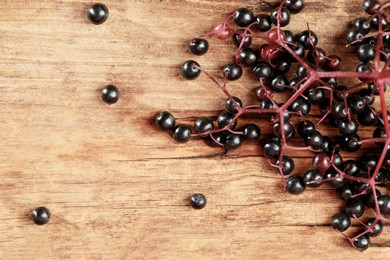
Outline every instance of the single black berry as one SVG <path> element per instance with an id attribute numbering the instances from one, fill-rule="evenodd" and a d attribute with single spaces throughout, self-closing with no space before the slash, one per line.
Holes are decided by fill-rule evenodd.
<path id="1" fill-rule="evenodd" d="M 185 125 L 177 125 L 173 130 L 172 138 L 176 141 L 180 143 L 184 143 L 189 141 L 191 137 L 191 130 L 189 126 Z"/>
<path id="2" fill-rule="evenodd" d="M 341 232 L 343 232 L 348 229 L 351 224 L 351 221 L 349 216 L 344 212 L 337 214 L 332 218 L 332 224 L 333 228 Z"/>
<path id="3" fill-rule="evenodd" d="M 191 196 L 189 200 L 191 206 L 195 209 L 201 209 L 205 207 L 207 202 L 206 198 L 203 194 L 199 193 L 196 193 Z"/>
<path id="4" fill-rule="evenodd" d="M 270 17 L 273 24 L 277 25 L 278 20 L 279 20 L 280 26 L 283 27 L 288 25 L 290 21 L 290 12 L 288 8 L 282 7 L 279 14 L 279 8 L 275 8 L 271 13 Z"/>
<path id="5" fill-rule="evenodd" d="M 364 211 L 364 204 L 361 200 L 357 199 L 351 199 L 347 201 L 346 213 L 352 218 L 359 218 L 363 215 Z"/>
<path id="6" fill-rule="evenodd" d="M 209 45 L 207 40 L 200 38 L 194 38 L 189 44 L 189 48 L 192 53 L 196 55 L 203 55 L 208 52 Z"/>
<path id="7" fill-rule="evenodd" d="M 241 136 L 239 135 L 230 133 L 226 136 L 225 145 L 226 149 L 233 150 L 235 150 L 241 147 L 243 141 Z"/>
<path id="8" fill-rule="evenodd" d="M 222 70 L 224 76 L 229 80 L 235 80 L 239 79 L 242 75 L 243 72 L 241 67 L 235 64 L 229 64 L 225 66 L 224 66 Z"/>
<path id="9" fill-rule="evenodd" d="M 253 22 L 254 18 L 252 11 L 247 8 L 238 8 L 233 14 L 233 19 L 236 24 L 241 27 L 245 27 L 249 25 Z"/>
<path id="10" fill-rule="evenodd" d="M 101 96 L 104 102 L 110 105 L 111 104 L 113 104 L 117 102 L 119 98 L 119 90 L 116 86 L 112 85 L 107 85 L 107 86 L 103 88 L 101 92 Z"/>
<path id="11" fill-rule="evenodd" d="M 361 235 L 353 240 L 353 245 L 359 250 L 363 251 L 367 249 L 370 245 L 370 237 L 367 235 Z"/>
<path id="12" fill-rule="evenodd" d="M 190 80 L 195 79 L 200 75 L 201 71 L 200 69 L 200 65 L 195 61 L 191 60 L 187 60 L 182 64 L 181 71 L 181 75 L 185 78 Z"/>
<path id="13" fill-rule="evenodd" d="M 194 128 L 196 133 L 204 133 L 210 131 L 214 129 L 214 125 L 212 120 L 210 118 L 206 117 L 199 117 L 201 118 L 197 118 L 194 123 Z"/>
<path id="14" fill-rule="evenodd" d="M 157 126 L 163 130 L 172 130 L 175 125 L 175 120 L 174 116 L 170 113 L 166 111 L 165 111 L 158 113 L 155 118 L 155 122 Z"/>
<path id="15" fill-rule="evenodd" d="M 39 225 L 43 225 L 49 222 L 51 214 L 50 213 L 49 209 L 45 207 L 39 207 L 33 210 L 31 215 L 33 220 L 35 224 Z"/>
<path id="16" fill-rule="evenodd" d="M 379 236 L 382 232 L 383 228 L 383 224 L 379 219 L 374 226 L 374 223 L 376 219 L 374 218 L 370 218 L 366 223 L 366 224 L 368 227 L 372 227 L 372 231 L 371 231 L 367 234 L 371 237 L 375 237 Z"/>
<path id="17" fill-rule="evenodd" d="M 283 156 L 282 159 L 282 171 L 283 175 L 288 175 L 294 170 L 295 166 L 294 159 L 288 156 Z M 279 166 L 280 160 L 279 162 L 279 158 L 278 158 L 275 163 L 275 165 Z"/>
<path id="18" fill-rule="evenodd" d="M 297 195 L 303 193 L 306 187 L 305 183 L 302 177 L 298 175 L 293 175 L 288 178 L 286 182 L 286 191 L 290 193 L 290 194 Z"/>
<path id="19" fill-rule="evenodd" d="M 260 138 L 261 132 L 260 128 L 257 125 L 253 124 L 248 124 L 244 126 L 243 133 L 243 137 L 250 140 L 255 140 Z"/>
<path id="20" fill-rule="evenodd" d="M 311 169 L 311 170 L 306 171 L 303 177 L 304 183 L 305 183 L 307 187 L 315 188 L 321 186 L 322 184 L 322 175 L 320 171 L 315 169 Z"/>
<path id="21" fill-rule="evenodd" d="M 271 19 L 269 15 L 265 14 L 261 14 L 255 17 L 255 22 L 256 22 L 254 26 L 255 29 L 261 32 L 266 32 L 270 30 L 272 25 Z"/>
<path id="22" fill-rule="evenodd" d="M 269 158 L 278 158 L 280 154 L 282 148 L 280 140 L 277 138 L 273 138 L 266 140 L 266 141 L 263 147 L 264 155 Z"/>
<path id="23" fill-rule="evenodd" d="M 97 25 L 104 23 L 108 18 L 109 14 L 109 11 L 106 5 L 99 3 L 98 3 L 91 5 L 88 9 L 88 11 L 87 16 L 90 22 Z"/>

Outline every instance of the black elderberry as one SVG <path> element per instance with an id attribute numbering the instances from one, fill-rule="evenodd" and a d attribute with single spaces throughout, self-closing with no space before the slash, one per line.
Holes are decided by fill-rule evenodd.
<path id="1" fill-rule="evenodd" d="M 196 133 L 204 133 L 210 131 L 214 129 L 214 125 L 212 120 L 210 118 L 206 117 L 199 117 L 201 118 L 197 118 L 194 123 L 194 128 Z"/>
<path id="2" fill-rule="evenodd" d="M 270 30 L 272 26 L 272 24 L 270 16 L 266 14 L 260 14 L 255 17 L 255 20 L 256 22 L 254 26 L 255 29 L 261 32 L 266 32 Z"/>
<path id="3" fill-rule="evenodd" d="M 305 49 L 303 45 L 299 43 L 295 43 L 291 46 L 291 50 L 298 56 L 302 58 L 304 58 L 305 54 Z M 291 62 L 295 62 L 297 61 L 295 57 L 294 57 L 290 54 L 288 54 L 288 58 Z"/>
<path id="4" fill-rule="evenodd" d="M 271 77 L 270 85 L 272 90 L 276 92 L 283 92 L 286 90 L 286 86 L 289 86 L 289 83 L 287 79 L 284 75 L 280 74 L 279 75 L 275 75 L 272 79 Z"/>
<path id="5" fill-rule="evenodd" d="M 294 14 L 298 13 L 303 9 L 305 5 L 304 4 L 304 0 L 286 0 L 285 6 L 288 8 L 290 12 Z"/>
<path id="6" fill-rule="evenodd" d="M 359 64 L 356 68 L 356 72 L 363 73 L 368 73 L 366 74 L 372 73 L 372 71 L 368 64 L 362 63 L 363 64 Z M 359 81 L 360 80 L 364 82 L 366 82 L 370 80 L 370 79 L 365 78 L 361 77 L 359 77 Z"/>
<path id="7" fill-rule="evenodd" d="M 350 121 L 347 119 L 342 119 L 340 122 L 339 127 L 339 131 L 341 135 L 346 136 L 350 136 L 356 134 L 358 129 L 358 125 L 357 121 L 353 119 Z"/>
<path id="8" fill-rule="evenodd" d="M 241 147 L 243 140 L 242 142 L 242 137 L 239 135 L 230 133 L 226 136 L 225 145 L 226 149 L 233 150 L 235 150 Z"/>
<path id="9" fill-rule="evenodd" d="M 241 46 L 243 48 L 248 47 L 251 45 L 252 41 L 252 39 L 250 31 L 243 29 L 238 29 L 238 30 L 234 32 L 232 36 L 233 42 L 235 45 L 235 46 L 239 47 Z"/>
<path id="10" fill-rule="evenodd" d="M 273 24 L 277 25 L 278 19 L 281 27 L 283 27 L 288 25 L 290 21 L 290 12 L 287 8 L 283 7 L 282 7 L 280 11 L 280 17 L 279 14 L 279 8 L 275 8 L 271 13 L 270 17 Z"/>
<path id="11" fill-rule="evenodd" d="M 243 72 L 241 67 L 235 64 L 229 64 L 225 66 L 224 66 L 222 70 L 223 75 L 229 80 L 233 81 L 239 79 L 242 75 Z"/>
<path id="12" fill-rule="evenodd" d="M 256 51 L 251 48 L 247 47 L 242 49 L 239 54 L 239 59 L 238 57 L 239 64 L 242 64 L 243 66 L 250 67 L 254 66 L 256 63 L 258 58 L 257 55 Z"/>
<path id="13" fill-rule="evenodd" d="M 88 9 L 88 11 L 87 16 L 90 22 L 97 25 L 104 23 L 108 18 L 109 14 L 109 11 L 106 5 L 99 3 L 98 3 L 91 5 Z"/>
<path id="14" fill-rule="evenodd" d="M 221 128 L 223 128 L 227 126 L 233 120 L 234 116 L 235 115 L 226 111 L 224 111 L 220 113 L 217 118 L 218 127 Z M 234 129 L 235 128 L 237 124 L 237 120 L 231 123 L 230 128 L 230 129 Z"/>
<path id="15" fill-rule="evenodd" d="M 346 174 L 353 176 L 357 176 L 360 172 L 360 168 L 358 164 L 355 160 L 350 159 L 350 160 L 345 161 L 343 164 L 343 172 Z"/>
<path id="16" fill-rule="evenodd" d="M 293 175 L 288 178 L 286 182 L 286 191 L 290 193 L 290 194 L 297 195 L 303 193 L 306 187 L 305 183 L 302 177 L 298 175 Z"/>
<path id="17" fill-rule="evenodd" d="M 253 69 L 253 73 L 256 79 L 258 80 L 261 78 L 268 79 L 270 78 L 272 74 L 272 70 L 268 63 L 261 61 L 256 64 Z"/>
<path id="18" fill-rule="evenodd" d="M 366 103 L 366 104 L 371 105 L 374 103 L 375 99 L 375 97 L 371 91 L 367 88 L 363 88 L 359 90 L 357 94 L 358 95 L 364 98 L 364 99 Z"/>
<path id="19" fill-rule="evenodd" d="M 311 121 L 307 120 L 303 121 L 298 124 L 298 134 L 302 137 L 306 136 L 309 131 L 315 130 L 315 126 Z"/>
<path id="20" fill-rule="evenodd" d="M 362 6 L 364 11 L 369 14 L 372 15 L 373 15 L 378 11 L 381 6 L 381 4 L 376 0 L 364 0 Z"/>
<path id="21" fill-rule="evenodd" d="M 363 197 L 363 201 L 366 206 L 371 208 L 375 208 L 375 205 L 376 201 L 375 196 L 378 198 L 382 196 L 381 192 L 379 190 L 375 189 L 375 195 L 374 197 L 374 192 L 373 194 L 372 190 L 368 190 L 368 191 Z"/>
<path id="22" fill-rule="evenodd" d="M 283 175 L 288 175 L 294 170 L 295 164 L 293 158 L 292 158 L 288 156 L 283 156 L 282 159 L 282 171 Z M 279 162 L 279 158 L 278 158 L 275 163 L 275 165 L 279 166 L 280 160 Z"/>
<path id="23" fill-rule="evenodd" d="M 343 212 L 333 216 L 332 220 L 332 224 L 333 228 L 341 232 L 343 232 L 347 230 L 350 227 L 351 223 L 350 217 L 344 212 Z"/>
<path id="24" fill-rule="evenodd" d="M 359 60 L 365 63 L 366 63 L 374 59 L 375 57 L 375 45 L 371 44 L 363 44 L 362 46 L 361 44 L 357 50 L 357 56 Z"/>
<path id="25" fill-rule="evenodd" d="M 353 245 L 359 250 L 363 251 L 367 249 L 370 245 L 370 239 L 368 235 L 361 235 L 353 240 Z"/>
<path id="26" fill-rule="evenodd" d="M 295 134 L 295 130 L 291 123 L 290 123 L 287 121 L 285 121 L 284 124 L 284 132 L 286 140 L 287 141 L 291 140 L 294 136 Z M 280 122 L 277 122 L 273 124 L 273 132 L 276 137 L 281 138 L 282 138 L 281 133 L 281 131 Z"/>
<path id="27" fill-rule="evenodd" d="M 322 144 L 323 138 L 320 132 L 316 131 L 317 130 L 313 130 L 309 132 L 308 132 L 304 138 L 305 143 L 313 149 L 320 149 Z"/>
<path id="28" fill-rule="evenodd" d="M 280 154 L 282 147 L 280 140 L 277 138 L 273 138 L 266 140 L 263 147 L 264 155 L 269 158 L 278 158 Z"/>
<path id="29" fill-rule="evenodd" d="M 232 99 L 233 98 L 235 102 L 230 98 L 226 99 L 225 102 L 225 107 L 228 113 L 234 114 L 238 112 L 238 110 L 236 106 L 237 104 L 240 107 L 242 107 L 242 102 L 238 97 L 234 97 L 233 95 Z"/>
<path id="30" fill-rule="evenodd" d="M 362 125 L 365 126 L 370 126 L 374 125 L 378 122 L 378 118 L 376 114 L 375 112 L 374 114 L 373 108 L 366 106 L 364 110 L 357 115 L 358 122 Z"/>
<path id="31" fill-rule="evenodd" d="M 290 104 L 289 111 L 300 113 L 302 116 L 306 116 L 309 113 L 311 109 L 311 105 L 309 101 L 304 98 L 300 96 Z"/>
<path id="32" fill-rule="evenodd" d="M 233 19 L 236 24 L 241 27 L 245 27 L 249 25 L 253 22 L 254 18 L 252 11 L 247 8 L 238 8 L 233 14 Z"/>
<path id="33" fill-rule="evenodd" d="M 209 46 L 208 42 L 206 39 L 200 38 L 194 38 L 189 44 L 189 48 L 192 53 L 196 55 L 203 55 L 208 52 Z"/>
<path id="34" fill-rule="evenodd" d="M 310 49 L 307 54 L 307 60 L 311 63 L 316 65 L 317 66 L 323 66 L 326 60 L 326 54 L 324 50 L 320 48 L 315 47 L 311 49 Z"/>
<path id="35" fill-rule="evenodd" d="M 363 170 L 371 170 L 371 172 L 376 168 L 378 161 L 378 156 L 373 152 L 365 152 L 361 157 L 359 163 L 359 167 Z"/>
<path id="36" fill-rule="evenodd" d="M 318 104 L 322 102 L 325 98 L 325 92 L 323 89 L 314 87 L 310 87 L 306 92 L 307 97 L 311 104 Z"/>
<path id="37" fill-rule="evenodd" d="M 340 188 L 344 185 L 345 181 L 345 178 L 341 177 L 339 173 L 335 170 L 332 167 L 331 169 L 327 171 L 323 177 L 326 182 L 330 186 L 335 189 L 339 189 Z"/>
<path id="38" fill-rule="evenodd" d="M 208 136 L 205 140 L 208 146 L 209 145 L 211 147 L 221 147 L 221 145 L 224 145 L 226 141 L 226 138 L 227 134 L 222 132 L 220 132 L 212 134 L 213 139 L 211 136 Z"/>
<path id="39" fill-rule="evenodd" d="M 337 103 L 333 104 L 332 109 L 332 114 L 335 118 L 336 119 L 341 120 L 346 119 L 346 120 L 348 119 L 348 115 L 346 110 L 345 103 L 343 102 L 339 102 L 341 103 Z"/>
<path id="40" fill-rule="evenodd" d="M 352 29 L 349 29 L 346 35 L 346 39 L 347 43 L 355 45 L 361 41 L 362 40 L 358 40 L 364 36 L 364 34 L 360 29 L 354 28 L 350 28 Z"/>
<path id="41" fill-rule="evenodd" d="M 284 37 L 284 41 L 288 43 L 294 43 L 295 37 L 293 33 L 289 30 L 283 30 Z"/>
<path id="42" fill-rule="evenodd" d="M 383 224 L 379 219 L 374 226 L 374 223 L 376 219 L 374 218 L 370 218 L 366 223 L 367 226 L 372 228 L 372 231 L 371 231 L 367 234 L 371 237 L 375 237 L 379 236 L 382 232 L 383 228 Z"/>
<path id="43" fill-rule="evenodd" d="M 353 189 L 351 184 L 347 182 L 345 182 L 343 186 L 337 189 L 336 191 L 338 195 L 342 200 L 347 201 L 352 197 L 354 193 L 353 194 Z"/>
<path id="44" fill-rule="evenodd" d="M 260 128 L 257 125 L 253 124 L 248 124 L 244 126 L 243 131 L 243 137 L 250 140 L 256 140 L 260 138 L 261 132 Z"/>
<path id="45" fill-rule="evenodd" d="M 276 73 L 281 73 L 283 74 L 289 71 L 291 67 L 291 63 L 287 60 L 283 59 L 276 59 L 278 60 L 274 61 L 274 68 Z"/>
<path id="46" fill-rule="evenodd" d="M 296 41 L 302 44 L 306 50 L 310 49 L 316 46 L 318 42 L 318 38 L 316 34 L 312 31 L 310 30 L 306 30 L 296 36 Z"/>
<path id="47" fill-rule="evenodd" d="M 307 187 L 315 188 L 321 186 L 322 184 L 322 179 L 323 177 L 320 171 L 315 169 L 311 169 L 307 171 L 306 171 L 303 177 L 304 183 L 305 183 Z"/>
<path id="48" fill-rule="evenodd" d="M 379 30 L 380 22 L 379 23 L 379 18 L 378 16 L 374 16 L 373 18 L 372 16 L 371 23 L 371 27 L 377 30 Z M 381 29 L 384 30 L 388 27 L 388 23 L 386 19 L 382 15 L 381 20 L 381 27 L 382 25 Z"/>
<path id="49" fill-rule="evenodd" d="M 207 202 L 206 198 L 203 194 L 199 193 L 196 193 L 192 195 L 189 200 L 191 206 L 195 209 L 201 209 L 205 207 Z"/>
<path id="50" fill-rule="evenodd" d="M 345 136 L 343 147 L 348 151 L 351 152 L 355 152 L 359 150 L 361 146 L 360 142 L 360 138 L 358 135 L 354 134 L 353 135 Z"/>
<path id="51" fill-rule="evenodd" d="M 166 111 L 164 111 L 159 113 L 158 113 L 156 117 L 155 118 L 155 122 L 158 127 L 163 130 L 172 130 L 175 125 L 175 120 L 174 116 L 170 113 Z"/>
<path id="52" fill-rule="evenodd" d="M 298 78 L 301 79 L 305 78 L 308 74 L 307 70 L 303 65 L 299 64 L 296 69 L 296 73 Z"/>
<path id="53" fill-rule="evenodd" d="M 51 215 L 49 209 L 45 207 L 39 207 L 33 210 L 31 215 L 34 223 L 38 225 L 43 225 L 49 222 Z"/>
<path id="54" fill-rule="evenodd" d="M 363 215 L 364 211 L 364 205 L 362 201 L 358 199 L 351 199 L 347 201 L 346 212 L 350 218 L 359 218 Z"/>
<path id="55" fill-rule="evenodd" d="M 191 60 L 187 60 L 182 64 L 181 71 L 181 75 L 185 78 L 190 80 L 195 79 L 200 75 L 201 71 L 200 69 L 200 65 L 195 61 Z"/>
<path id="56" fill-rule="evenodd" d="M 352 95 L 350 99 L 348 101 L 350 111 L 355 114 L 358 114 L 364 111 L 366 104 L 365 99 L 359 95 Z"/>
<path id="57" fill-rule="evenodd" d="M 358 29 L 362 31 L 364 35 L 365 34 L 368 34 L 370 32 L 371 28 L 370 22 L 368 22 L 368 20 L 364 18 L 358 18 L 353 21 L 353 26 Z"/>
<path id="58" fill-rule="evenodd" d="M 344 85 L 339 85 L 335 87 L 335 91 L 333 93 L 333 97 L 339 102 L 344 102 L 344 96 L 347 101 L 349 99 L 350 95 L 351 94 L 347 93 L 348 89 L 348 87 Z"/>
<path id="59" fill-rule="evenodd" d="M 102 100 L 106 103 L 110 105 L 115 103 L 118 101 L 119 97 L 119 90 L 116 86 L 112 85 L 107 85 L 101 90 L 101 94 Z"/>
<path id="60" fill-rule="evenodd" d="M 184 143 L 189 141 L 191 137 L 191 130 L 189 126 L 185 125 L 176 125 L 178 126 L 174 127 L 172 137 L 175 141 L 180 143 Z"/>
<path id="61" fill-rule="evenodd" d="M 383 195 L 378 198 L 378 203 L 380 210 L 381 214 L 388 215 L 390 214 L 390 195 Z"/>

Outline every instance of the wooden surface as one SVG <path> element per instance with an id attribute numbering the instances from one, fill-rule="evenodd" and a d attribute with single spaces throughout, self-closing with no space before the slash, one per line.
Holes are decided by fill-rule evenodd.
<path id="1" fill-rule="evenodd" d="M 104 0 L 110 11 L 110 17 L 104 25 L 91 25 L 86 18 L 86 8 L 92 2 L 80 0 L 2 0 L 0 11 L 0 87 L 1 91 L 0 128 L 1 147 L 0 152 L 0 259 L 257 259 L 262 258 L 387 259 L 390 253 L 390 232 L 387 226 L 380 237 L 372 239 L 373 246 L 363 254 L 353 250 L 344 238 L 329 227 L 331 217 L 344 206 L 328 187 L 306 191 L 302 196 L 293 196 L 283 193 L 281 181 L 262 156 L 259 142 L 247 143 L 240 149 L 222 157 L 220 149 L 207 147 L 201 139 L 177 145 L 167 134 L 156 129 L 152 119 L 158 110 L 170 110 L 180 123 L 191 123 L 196 116 L 216 116 L 222 108 L 224 96 L 204 75 L 195 81 L 184 81 L 179 75 L 180 64 L 190 58 L 195 59 L 210 72 L 217 74 L 220 67 L 231 61 L 234 48 L 224 41 L 210 40 L 210 53 L 197 59 L 187 51 L 187 43 L 193 37 L 211 28 L 238 7 L 244 6 L 269 13 L 267 6 L 256 1 L 168 0 Z M 360 0 L 307 1 L 307 7 L 303 13 L 293 17 L 290 29 L 295 32 L 305 29 L 307 21 L 320 37 L 320 46 L 329 52 L 344 56 L 344 32 L 356 14 L 360 15 Z M 248 76 L 232 84 L 228 87 L 248 105 L 253 99 L 250 90 L 257 86 Z M 107 84 L 115 84 L 121 89 L 119 103 L 109 106 L 100 101 L 100 89 Z M 53 215 L 50 224 L 43 226 L 34 225 L 30 218 L 31 210 L 40 205 L 48 207 Z M 192 210 L 187 203 L 187 197 L 196 192 L 202 192 L 207 196 L 208 204 L 203 210 Z M 300 172 L 309 167 L 311 160 L 302 158 L 296 170 Z M 271 132 L 266 124 L 261 126 L 265 134 L 260 142 Z M 253 118 L 256 123 L 265 122 Z M 294 154 L 301 158 L 306 154 Z"/>

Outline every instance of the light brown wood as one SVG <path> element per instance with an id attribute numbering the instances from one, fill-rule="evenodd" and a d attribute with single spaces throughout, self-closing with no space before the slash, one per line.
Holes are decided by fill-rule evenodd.
<path id="1" fill-rule="evenodd" d="M 179 75 L 180 64 L 187 59 L 197 59 L 208 71 L 217 74 L 220 67 L 231 60 L 234 48 L 224 41 L 210 40 L 210 53 L 198 58 L 188 52 L 187 43 L 193 37 L 211 28 L 238 7 L 245 6 L 268 13 L 269 9 L 261 1 L 163 0 L 105 0 L 111 15 L 105 24 L 98 26 L 90 24 L 86 18 L 86 10 L 91 2 L 80 0 L 47 1 L 41 0 L 2 0 L 0 11 L 0 88 L 2 94 L 0 116 L 0 172 L 0 259 L 7 259 L 279 259 L 317 258 L 336 259 L 387 259 L 390 253 L 390 233 L 387 226 L 380 237 L 372 239 L 373 246 L 363 254 L 353 250 L 344 239 L 329 226 L 332 215 L 338 212 L 343 206 L 333 191 L 325 187 L 296 196 L 285 194 L 280 180 L 261 155 L 259 143 L 245 144 L 243 148 L 222 157 L 218 149 L 208 147 L 199 139 L 183 145 L 174 143 L 168 135 L 155 128 L 153 116 L 160 110 L 170 110 L 179 122 L 188 123 L 198 116 L 216 116 L 226 98 L 204 75 L 195 81 L 185 81 Z M 308 1 L 303 13 L 294 16 L 290 29 L 294 32 L 305 29 L 307 22 L 320 37 L 320 45 L 329 52 L 345 56 L 344 32 L 353 18 L 364 13 L 359 10 L 361 1 L 352 0 Z M 249 76 L 229 85 L 232 92 L 248 103 L 254 98 L 248 92 L 256 86 Z M 120 88 L 121 96 L 118 103 L 108 106 L 101 101 L 99 91 L 107 84 L 115 84 Z M 35 226 L 30 219 L 31 210 L 40 205 L 48 207 L 53 215 L 48 225 Z M 187 203 L 187 197 L 196 192 L 202 192 L 207 196 L 208 204 L 203 210 L 192 210 Z M 297 166 L 297 172 L 309 168 L 310 160 L 303 158 Z M 269 134 L 269 126 L 262 125 L 265 135 Z M 308 154 L 295 154 L 302 158 Z"/>

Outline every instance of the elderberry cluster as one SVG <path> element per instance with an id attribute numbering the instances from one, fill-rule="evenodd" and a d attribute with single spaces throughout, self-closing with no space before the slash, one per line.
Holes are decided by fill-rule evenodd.
<path id="1" fill-rule="evenodd" d="M 324 184 L 334 189 L 345 204 L 345 210 L 332 217 L 332 226 L 347 238 L 355 249 L 364 250 L 370 246 L 370 238 L 380 234 L 390 212 L 390 197 L 388 193 L 390 185 L 390 131 L 389 126 L 390 118 L 385 97 L 386 87 L 390 82 L 390 32 L 385 12 L 390 3 L 381 5 L 377 0 L 362 0 L 362 8 L 370 16 L 357 18 L 346 33 L 347 48 L 354 48 L 358 61 L 355 71 L 340 71 L 342 60 L 338 55 L 328 54 L 319 45 L 319 37 L 309 27 L 304 31 L 293 32 L 284 28 L 289 25 L 292 15 L 304 9 L 304 0 L 283 0 L 269 13 L 255 14 L 247 8 L 240 8 L 233 12 L 227 20 L 215 26 L 213 30 L 193 38 L 189 44 L 189 49 L 193 55 L 205 55 L 209 49 L 208 39 L 212 37 L 232 43 L 237 47 L 233 56 L 234 62 L 224 65 L 221 71 L 223 78 L 221 82 L 192 59 L 183 62 L 180 73 L 185 79 L 193 80 L 203 74 L 216 84 L 226 97 L 224 110 L 217 116 L 216 125 L 210 117 L 198 117 L 192 126 L 176 123 L 175 117 L 167 111 L 161 112 L 154 118 L 158 127 L 171 132 L 174 140 L 183 143 L 193 138 L 204 138 L 208 145 L 229 150 L 238 149 L 245 140 L 260 140 L 261 130 L 257 122 L 266 118 L 272 123 L 272 137 L 262 141 L 263 152 L 272 167 L 278 170 L 284 182 L 284 189 L 291 194 L 301 194 L 308 188 L 316 188 Z M 249 73 L 256 85 L 254 103 L 244 106 L 240 98 L 232 95 L 227 88 L 228 82 L 240 79 L 243 73 Z M 306 172 L 294 172 L 294 158 L 288 154 L 292 151 L 311 151 L 313 155 L 312 163 Z M 239 125 L 239 118 L 249 114 L 263 116 L 254 119 L 254 123 Z M 321 112 L 322 118 L 316 122 L 310 121 L 307 117 L 314 109 Z M 344 233 L 350 226 L 353 220 L 362 228 L 355 234 Z M 358 159 L 352 154 L 360 150 L 363 145 L 366 149 Z M 291 145 L 294 139 L 302 139 L 303 146 Z M 366 137 L 361 134 L 372 132 L 372 136 Z"/>

